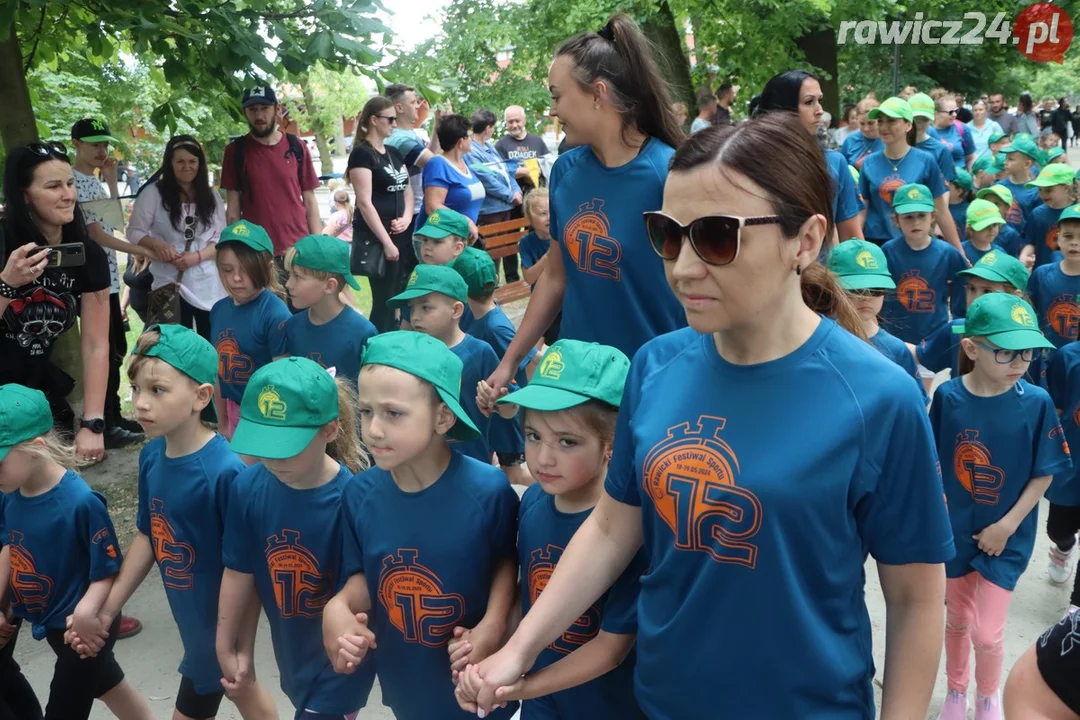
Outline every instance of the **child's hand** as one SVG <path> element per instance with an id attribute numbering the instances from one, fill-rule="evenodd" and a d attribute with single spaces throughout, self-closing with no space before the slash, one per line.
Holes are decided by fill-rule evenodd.
<path id="1" fill-rule="evenodd" d="M 501 648 L 505 633 L 504 628 L 486 624 L 482 620 L 475 628 L 469 629 L 458 627 L 454 629 L 454 639 L 448 646 L 451 662 L 451 667 L 455 683 L 457 682 L 457 674 L 464 670 L 466 666 L 478 664 Z"/>
<path id="2" fill-rule="evenodd" d="M 490 416 L 492 410 L 498 410 L 498 406 L 494 402 L 509 393 L 505 385 L 505 379 L 501 389 L 497 391 L 494 386 L 487 382 L 493 379 L 502 371 L 498 368 L 489 379 L 479 381 L 477 388 L 477 395 L 476 400 L 478 409 L 486 416 Z"/>
<path id="3" fill-rule="evenodd" d="M 243 696 L 250 687 L 254 686 L 255 676 L 252 657 L 246 653 L 241 653 L 234 650 L 224 657 L 219 659 L 223 675 L 221 683 L 226 695 L 232 698 Z"/>
<path id="4" fill-rule="evenodd" d="M 12 622 L 13 617 L 6 613 L 0 613 L 0 648 L 4 647 L 9 643 L 15 632 L 16 628 Z"/>
<path id="5" fill-rule="evenodd" d="M 519 410 L 519 406 L 511 403 L 498 403 L 494 406 L 496 411 L 504 420 L 513 420 Z"/>
<path id="6" fill-rule="evenodd" d="M 110 624 L 104 623 L 105 617 L 99 614 L 86 611 L 77 606 L 74 612 L 68 619 L 65 640 L 83 659 L 97 655 L 104 647 L 109 635 L 108 631 Z"/>
<path id="7" fill-rule="evenodd" d="M 996 557 L 1002 553 L 1009 539 L 1015 532 L 1017 528 L 1003 519 L 985 528 L 979 533 L 972 537 L 978 541 L 979 549 L 989 555 Z"/>
<path id="8" fill-rule="evenodd" d="M 355 622 L 352 627 L 339 635 L 336 640 L 334 651 L 329 657 L 336 673 L 351 674 L 360 664 L 366 656 L 368 651 L 377 647 L 374 633 L 367 627 L 368 617 L 366 613 L 357 613 L 355 617 Z"/>

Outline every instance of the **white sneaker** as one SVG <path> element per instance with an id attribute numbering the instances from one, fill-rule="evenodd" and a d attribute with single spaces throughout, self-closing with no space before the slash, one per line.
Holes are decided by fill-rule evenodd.
<path id="1" fill-rule="evenodd" d="M 1067 553 L 1062 551 L 1051 541 L 1049 551 L 1048 573 L 1049 579 L 1052 583 L 1062 585 L 1068 582 L 1072 575 L 1074 569 L 1077 544 L 1075 544 Z"/>
<path id="2" fill-rule="evenodd" d="M 940 712 L 938 716 L 938 720 L 967 720 L 967 699 L 966 695 L 957 691 L 949 691 Z"/>

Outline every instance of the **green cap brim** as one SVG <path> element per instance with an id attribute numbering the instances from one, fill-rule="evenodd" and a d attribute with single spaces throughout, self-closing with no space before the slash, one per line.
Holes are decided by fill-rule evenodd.
<path id="1" fill-rule="evenodd" d="M 900 112 L 891 108 L 887 108 L 883 106 L 876 107 L 868 112 L 868 119 L 876 119 L 883 115 L 896 119 L 900 119 L 907 120 L 907 118 Z"/>
<path id="2" fill-rule="evenodd" d="M 312 442 L 321 427 L 290 427 L 265 425 L 241 418 L 237 426 L 230 444 L 235 453 L 271 459 L 288 459 L 298 455 Z"/>
<path id="3" fill-rule="evenodd" d="M 1054 349 L 1054 345 L 1036 330 L 1021 329 L 1008 331 L 984 336 L 989 340 L 1002 349 L 1018 351 L 1041 348 Z"/>
<path id="4" fill-rule="evenodd" d="M 441 239 L 453 234 L 447 230 L 437 227 L 433 227 L 426 224 L 414 233 L 415 236 L 426 237 L 433 239 Z"/>
<path id="5" fill-rule="evenodd" d="M 1006 223 L 1003 219 L 991 218 L 986 218 L 978 221 L 974 224 L 967 224 L 972 230 L 980 231 L 991 225 L 997 224 L 1002 225 Z"/>
<path id="6" fill-rule="evenodd" d="M 421 288 L 408 289 L 386 301 L 387 307 L 395 309 L 407 306 L 408 302 L 413 299 L 419 298 L 431 294 L 446 294 L 436 290 Z M 447 295 L 445 295 L 456 302 L 464 302 L 466 301 Z"/>
<path id="7" fill-rule="evenodd" d="M 543 386 L 529 385 L 496 401 L 497 404 L 514 404 L 522 407 L 539 411 L 550 412 L 559 411 L 578 406 L 590 400 L 592 398 L 565 389 Z"/>
<path id="8" fill-rule="evenodd" d="M 91 143 L 100 142 L 120 143 L 117 139 L 108 135 L 100 135 L 96 136 L 90 136 L 77 139 L 81 142 L 87 142 Z"/>
<path id="9" fill-rule="evenodd" d="M 272 245 L 270 249 L 262 246 L 258 243 L 251 239 L 246 237 L 242 238 L 238 237 L 229 237 L 218 240 L 216 247 L 220 248 L 220 246 L 229 243 L 237 243 L 242 244 L 257 252 L 269 252 L 273 254 Z"/>
<path id="10" fill-rule="evenodd" d="M 1071 181 L 1065 181 L 1065 182 L 1054 180 L 1050 178 L 1037 178 L 1024 184 L 1024 188 L 1043 187 L 1050 187 L 1058 185 L 1067 185 L 1071 184 Z"/>
<path id="11" fill-rule="evenodd" d="M 449 438 L 460 441 L 471 441 L 482 437 L 480 432 L 464 410 L 458 398 L 436 386 L 435 389 L 442 400 L 448 407 L 457 419 L 455 423 L 447 434 Z"/>
<path id="12" fill-rule="evenodd" d="M 887 289 L 896 289 L 896 284 L 890 276 L 871 274 L 860 274 L 858 275 L 839 276 L 838 281 L 843 289 L 848 290 Z"/>
<path id="13" fill-rule="evenodd" d="M 992 282 L 997 282 L 1007 284 L 1015 287 L 1012 281 L 990 267 L 977 265 L 958 272 L 957 275 L 972 276 Z"/>
<path id="14" fill-rule="evenodd" d="M 932 120 L 935 118 L 935 113 L 927 111 L 917 110 L 913 109 L 912 112 L 913 119 L 920 117 L 926 118 Z"/>
<path id="15" fill-rule="evenodd" d="M 360 285 L 352 274 L 348 272 L 342 274 L 347 284 L 352 288 L 358 291 L 362 290 L 361 289 Z"/>
<path id="16" fill-rule="evenodd" d="M 921 202 L 916 203 L 904 204 L 898 206 L 894 206 L 893 211 L 897 214 L 908 214 L 918 212 L 935 212 L 935 205 Z"/>

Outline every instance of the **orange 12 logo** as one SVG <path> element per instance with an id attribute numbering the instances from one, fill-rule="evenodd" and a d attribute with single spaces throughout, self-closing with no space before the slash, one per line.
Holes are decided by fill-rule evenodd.
<path id="1" fill-rule="evenodd" d="M 976 503 L 991 505 L 998 505 L 999 495 L 1005 480 L 1005 474 L 1002 469 L 992 464 L 992 458 L 986 446 L 978 440 L 979 432 L 975 430 L 965 430 L 957 435 L 954 456 L 954 472 L 959 482 L 972 496 Z"/>
<path id="2" fill-rule="evenodd" d="M 594 604 L 573 623 L 562 635 L 549 645 L 549 648 L 561 654 L 568 654 L 589 642 L 599 634 L 601 620 L 601 612 L 598 604 Z M 535 603 L 551 577 L 564 549 L 552 544 L 547 544 L 545 548 L 537 548 L 532 551 L 527 571 L 528 587 L 531 603 Z"/>
<path id="3" fill-rule="evenodd" d="M 418 563 L 418 549 L 401 549 L 385 558 L 379 580 L 378 598 L 392 625 L 401 632 L 406 642 L 416 643 L 430 647 L 441 647 L 448 641 L 455 626 L 459 625 L 465 614 L 465 601 L 460 594 L 444 593 L 441 580 L 432 570 Z"/>
<path id="4" fill-rule="evenodd" d="M 9 535 L 10 547 L 11 587 L 14 597 L 14 603 L 23 606 L 28 612 L 35 613 L 43 612 L 47 609 L 53 586 L 51 578 L 37 573 L 33 556 L 23 545 L 24 534 L 19 531 L 11 531 Z"/>
<path id="5" fill-rule="evenodd" d="M 219 358 L 219 366 L 218 373 L 225 383 L 239 383 L 246 382 L 254 371 L 255 367 L 254 360 L 241 352 L 239 345 L 230 328 L 219 334 L 216 344 Z"/>
<path id="6" fill-rule="evenodd" d="M 313 553 L 300 544 L 301 532 L 284 528 L 281 533 L 268 538 L 265 553 L 268 568 L 280 614 L 284 618 L 301 616 L 306 617 L 320 617 L 323 608 L 333 594 L 334 584 L 331 574 L 322 572 L 317 559 Z"/>
<path id="7" fill-rule="evenodd" d="M 762 505 L 754 493 L 735 484 L 740 468 L 734 450 L 719 436 L 727 423 L 725 418 L 701 415 L 693 426 L 688 422 L 669 428 L 666 437 L 649 451 L 643 465 L 643 487 L 661 518 L 675 534 L 675 546 L 680 549 L 707 553 L 715 562 L 742 565 L 751 569 L 756 566 L 758 546 L 750 541 L 760 530 L 763 514 Z"/>
<path id="8" fill-rule="evenodd" d="M 164 501 L 154 497 L 150 503 L 150 517 L 151 541 L 155 557 L 163 572 L 163 581 L 166 587 L 181 590 L 190 590 L 193 586 L 193 577 L 191 570 L 195 561 L 195 553 L 193 547 L 189 544 L 178 541 L 174 530 L 164 514 Z"/>
<path id="9" fill-rule="evenodd" d="M 935 309 L 936 293 L 929 285 L 925 278 L 923 278 L 918 270 L 910 270 L 902 275 L 900 280 L 897 284 L 896 294 L 898 302 L 910 313 L 933 313 Z"/>
<path id="10" fill-rule="evenodd" d="M 1066 294 L 1054 298 L 1047 310 L 1047 319 L 1049 324 L 1058 335 L 1071 341 L 1077 340 L 1080 327 L 1080 307 L 1077 303 L 1074 295 Z"/>
<path id="11" fill-rule="evenodd" d="M 600 277 L 618 281 L 622 278 L 619 263 L 622 252 L 620 243 L 610 236 L 610 220 L 603 211 L 604 200 L 596 198 L 580 205 L 578 212 L 569 219 L 563 231 L 564 242 L 571 257 L 580 271 Z"/>

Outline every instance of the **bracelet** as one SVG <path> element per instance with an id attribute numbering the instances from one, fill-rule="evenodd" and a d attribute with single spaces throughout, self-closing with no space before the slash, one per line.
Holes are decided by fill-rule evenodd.
<path id="1" fill-rule="evenodd" d="M 198 250 L 197 253 L 197 255 L 200 265 L 203 261 L 201 254 L 201 250 Z"/>
<path id="2" fill-rule="evenodd" d="M 18 295 L 18 288 L 12 286 L 1 280 L 0 281 L 0 297 L 8 299 L 15 299 Z"/>

